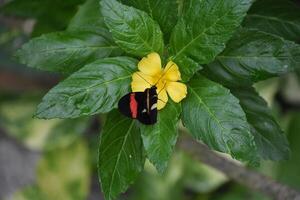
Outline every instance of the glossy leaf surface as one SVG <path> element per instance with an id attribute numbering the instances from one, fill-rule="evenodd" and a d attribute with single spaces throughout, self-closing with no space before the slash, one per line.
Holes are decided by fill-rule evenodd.
<path id="1" fill-rule="evenodd" d="M 86 64 L 100 58 L 120 55 L 122 52 L 117 45 L 115 45 L 109 36 L 86 32 L 79 32 L 60 32 L 43 35 L 30 41 L 19 50 L 16 55 L 20 62 L 34 68 L 50 71 L 69 73 L 75 72 Z"/>
<path id="2" fill-rule="evenodd" d="M 213 61 L 216 56 L 223 51 L 226 43 L 230 38 L 243 19 L 252 2 L 251 0 L 234 0 L 230 1 L 224 0 L 189 0 L 184 1 L 182 17 L 179 20 L 171 36 L 171 49 L 172 59 L 178 64 L 183 75 L 183 80 L 188 80 L 197 70 L 201 69 L 200 65 L 209 63 L 209 62 Z"/>
<path id="3" fill-rule="evenodd" d="M 148 13 L 150 17 L 151 17 L 159 24 L 161 29 L 164 34 L 165 41 L 168 41 L 170 34 L 172 31 L 177 22 L 178 16 L 178 2 L 175 0 L 121 0 L 124 4 L 135 7 L 136 8 L 144 11 Z"/>
<path id="4" fill-rule="evenodd" d="M 110 35 L 106 26 L 104 22 L 104 19 L 102 15 L 100 7 L 99 0 L 88 0 L 82 5 L 81 5 L 76 14 L 72 19 L 70 22 L 68 27 L 68 31 L 87 31 L 101 34 L 105 31 L 107 35 Z"/>
<path id="5" fill-rule="evenodd" d="M 148 14 L 143 11 L 122 4 L 115 0 L 101 0 L 101 7 L 102 13 L 104 17 L 105 22 L 111 32 L 116 43 L 125 51 L 130 54 L 141 57 L 153 52 L 162 53 L 164 47 L 163 36 L 159 26 Z"/>
<path id="6" fill-rule="evenodd" d="M 298 42 L 300 41 L 300 6 L 292 1 L 280 0 L 259 0 L 254 3 L 249 12 L 245 20 L 243 25 L 246 27 L 253 28 L 277 35 L 282 37 L 286 39 Z"/>
<path id="7" fill-rule="evenodd" d="M 289 155 L 289 145 L 286 136 L 279 125 L 276 121 L 272 114 L 272 113 L 264 99 L 258 95 L 254 88 L 243 88 L 245 89 L 232 90 L 233 94 L 239 99 L 242 107 L 246 114 L 247 119 L 251 127 L 251 131 L 254 136 L 256 145 L 259 153 L 262 159 L 269 160 L 273 160 L 277 161 L 279 160 L 288 159 Z"/>
<path id="8" fill-rule="evenodd" d="M 257 162 L 256 151 L 256 147 L 254 141 L 254 137 L 251 135 L 249 126 L 244 112 L 239 104 L 239 100 L 231 94 L 229 90 L 216 83 L 211 81 L 200 75 L 195 75 L 188 85 L 188 97 L 183 102 L 183 108 L 182 119 L 185 127 L 187 127 L 195 139 L 203 141 L 206 144 L 211 148 L 218 151 L 230 154 L 234 158 L 255 163 Z"/>
<path id="9" fill-rule="evenodd" d="M 127 118 L 116 110 L 114 110 L 107 116 L 107 121 L 101 134 L 99 153 L 99 159 L 98 168 L 101 185 L 106 200 L 114 200 L 120 193 L 124 192 L 128 189 L 129 185 L 133 183 L 139 174 L 143 169 L 145 160 L 143 152 L 143 149 L 141 137 L 139 129 L 136 125 L 136 121 Z"/>
<path id="10" fill-rule="evenodd" d="M 48 93 L 43 99 L 42 103 L 38 107 L 36 115 L 39 118 L 43 118 L 47 119 L 52 118 L 75 118 L 86 115 L 91 115 L 99 113 L 106 113 L 117 107 L 117 103 L 121 97 L 130 91 L 130 86 L 131 76 L 137 65 L 137 61 L 131 58 L 125 57 L 117 57 L 115 58 L 107 58 L 96 61 L 84 67 L 80 70 L 74 73 L 51 90 Z"/>
<path id="11" fill-rule="evenodd" d="M 296 68 L 300 68 L 300 45 L 293 43 L 295 42 L 288 41 L 276 36 L 259 31 L 242 29 L 236 33 L 234 37 L 229 41 L 225 50 L 217 57 L 215 61 L 209 64 L 205 67 L 204 74 L 210 78 L 230 87 L 238 87 L 251 85 L 256 82 L 284 74 L 288 72 L 292 71 Z"/>
<path id="12" fill-rule="evenodd" d="M 181 108 L 180 104 L 176 104 L 170 101 L 169 101 L 167 106 L 163 110 L 159 111 L 158 115 L 158 119 L 156 124 L 151 126 L 141 125 L 141 129 L 142 137 L 147 156 L 149 159 L 156 167 L 159 172 L 162 173 L 166 170 L 170 158 L 173 152 L 173 149 L 176 143 L 178 135 L 178 131 L 177 127 L 179 118 L 181 112 Z"/>

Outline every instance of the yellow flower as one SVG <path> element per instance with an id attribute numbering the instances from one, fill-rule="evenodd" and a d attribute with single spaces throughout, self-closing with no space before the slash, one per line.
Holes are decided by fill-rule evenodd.
<path id="1" fill-rule="evenodd" d="M 156 53 L 152 53 L 142 59 L 138 64 L 139 72 L 135 72 L 132 77 L 132 81 L 131 86 L 133 92 L 143 92 L 147 88 L 156 85 L 157 89 L 158 97 L 158 110 L 162 109 L 166 104 L 168 100 L 168 94 L 174 102 L 178 103 L 187 96 L 187 89 L 186 85 L 177 81 L 181 80 L 181 75 L 178 67 L 173 61 L 169 61 L 164 69 L 162 67 L 160 55 Z"/>

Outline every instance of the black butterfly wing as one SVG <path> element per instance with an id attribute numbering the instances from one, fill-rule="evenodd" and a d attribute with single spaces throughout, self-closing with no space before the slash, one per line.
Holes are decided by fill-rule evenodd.
<path id="1" fill-rule="evenodd" d="M 154 88 L 151 88 L 147 89 L 143 92 L 135 92 L 129 93 L 124 96 L 119 100 L 118 104 L 118 108 L 121 113 L 127 117 L 139 120 L 140 122 L 147 125 L 151 125 L 156 123 L 157 121 L 157 96 L 156 89 Z"/>
<path id="2" fill-rule="evenodd" d="M 148 125 L 152 125 L 156 123 L 157 121 L 157 97 L 156 90 L 148 89 L 146 89 L 142 96 L 139 97 L 142 99 L 138 100 L 142 106 L 139 107 L 138 115 L 137 119 L 142 123 Z"/>
<path id="3" fill-rule="evenodd" d="M 138 114 L 139 107 L 142 106 L 143 103 L 139 101 L 141 101 L 143 94 L 144 96 L 143 92 L 132 92 L 127 94 L 120 99 L 118 103 L 118 108 L 121 113 L 126 116 L 132 118 L 134 118 L 132 114 L 132 111 L 130 107 L 130 103 L 132 98 L 131 97 L 132 94 L 134 94 L 136 102 L 137 102 L 137 112 Z"/>

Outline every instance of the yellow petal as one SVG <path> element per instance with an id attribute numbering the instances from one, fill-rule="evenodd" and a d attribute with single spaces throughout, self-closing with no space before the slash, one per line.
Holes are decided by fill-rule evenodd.
<path id="1" fill-rule="evenodd" d="M 154 76 L 161 72 L 161 59 L 159 54 L 155 53 L 150 53 L 152 54 L 147 55 L 147 57 L 144 57 L 138 64 L 138 69 L 142 72 L 147 75 Z"/>
<path id="2" fill-rule="evenodd" d="M 185 84 L 178 82 L 168 82 L 166 86 L 166 89 L 169 95 L 174 102 L 178 103 L 183 99 L 186 97 L 187 93 L 187 86 Z"/>
<path id="3" fill-rule="evenodd" d="M 168 96 L 166 90 L 164 89 L 160 91 L 157 92 L 159 92 L 158 97 L 158 102 L 157 109 L 160 110 L 165 107 L 166 104 L 168 100 Z"/>
<path id="4" fill-rule="evenodd" d="M 132 79 L 131 86 L 133 92 L 143 92 L 146 88 L 150 88 L 154 83 L 154 81 L 153 77 L 146 75 L 140 72 L 136 72 L 132 75 Z"/>
<path id="5" fill-rule="evenodd" d="M 176 81 L 181 80 L 181 76 L 178 66 L 173 62 L 171 61 L 170 60 L 164 70 L 164 78 L 167 80 L 172 81 Z"/>

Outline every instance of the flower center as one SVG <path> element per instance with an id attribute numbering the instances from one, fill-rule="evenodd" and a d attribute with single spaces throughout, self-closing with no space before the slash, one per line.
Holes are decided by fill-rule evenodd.
<path id="1" fill-rule="evenodd" d="M 167 81 L 164 77 L 165 74 L 163 72 L 163 70 L 155 76 L 155 81 L 157 89 L 158 94 L 160 92 L 161 92 L 162 89 L 165 89 Z"/>

